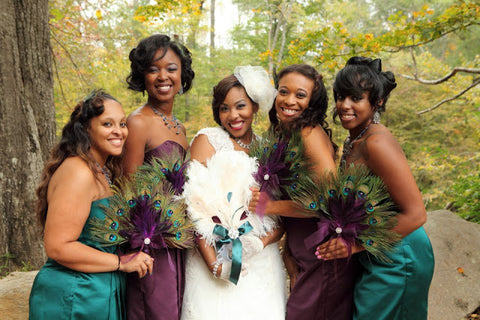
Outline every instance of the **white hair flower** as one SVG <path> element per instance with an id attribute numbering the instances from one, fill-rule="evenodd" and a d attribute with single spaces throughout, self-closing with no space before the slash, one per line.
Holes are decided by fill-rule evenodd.
<path id="1" fill-rule="evenodd" d="M 234 75 L 243 86 L 245 88 L 246 92 L 251 99 L 259 105 L 260 110 L 264 111 L 268 111 L 273 104 L 277 91 L 272 84 L 267 72 L 260 66 L 237 66 L 234 71 Z"/>

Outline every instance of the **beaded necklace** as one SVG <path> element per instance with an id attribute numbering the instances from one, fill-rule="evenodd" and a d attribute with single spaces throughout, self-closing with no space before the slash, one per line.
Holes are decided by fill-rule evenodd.
<path id="1" fill-rule="evenodd" d="M 109 170 L 106 166 L 101 167 L 97 162 L 96 165 L 97 167 L 104 176 L 106 180 L 109 185 L 112 185 L 111 174 Z"/>
<path id="2" fill-rule="evenodd" d="M 171 119 L 169 118 L 161 112 L 152 106 L 150 106 L 153 112 L 157 115 L 161 117 L 163 121 L 165 126 L 170 130 L 172 128 L 176 129 L 176 134 L 179 135 L 181 131 L 181 124 L 175 116 L 173 114 Z"/>
<path id="3" fill-rule="evenodd" d="M 253 140 L 253 135 L 252 138 L 251 142 L 247 144 L 242 142 L 240 139 L 241 138 L 236 138 L 235 140 L 238 145 L 242 148 L 249 150 L 251 146 L 254 139 Z"/>
<path id="4" fill-rule="evenodd" d="M 368 124 L 352 141 L 350 135 L 347 136 L 344 142 L 343 147 L 341 159 L 341 165 L 344 169 L 346 165 L 346 158 L 351 152 L 353 148 L 353 144 L 365 134 L 369 128 Z"/>
<path id="5" fill-rule="evenodd" d="M 250 143 L 247 144 L 247 143 L 242 142 L 240 138 L 234 138 L 230 133 L 230 137 L 235 140 L 236 143 L 242 148 L 249 150 L 252 144 L 255 139 L 258 139 L 257 135 L 252 131 L 252 137 Z"/>

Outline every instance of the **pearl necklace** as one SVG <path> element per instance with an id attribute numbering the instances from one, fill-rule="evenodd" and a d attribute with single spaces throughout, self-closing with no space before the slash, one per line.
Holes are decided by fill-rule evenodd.
<path id="1" fill-rule="evenodd" d="M 353 144 L 363 136 L 367 131 L 369 129 L 369 125 L 368 124 L 352 141 L 350 135 L 347 136 L 344 142 L 341 159 L 341 166 L 344 167 L 346 166 L 346 158 L 351 152 L 353 148 Z"/>
<path id="2" fill-rule="evenodd" d="M 179 135 L 181 131 L 181 124 L 175 116 L 172 116 L 171 120 L 170 118 L 169 118 L 161 112 L 152 106 L 149 105 L 154 113 L 162 118 L 163 121 L 165 126 L 170 130 L 172 128 L 176 129 L 176 134 Z"/>

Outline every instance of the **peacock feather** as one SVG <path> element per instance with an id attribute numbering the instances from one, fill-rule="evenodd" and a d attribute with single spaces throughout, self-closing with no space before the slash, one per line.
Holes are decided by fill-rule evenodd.
<path id="1" fill-rule="evenodd" d="M 249 155 L 256 158 L 258 162 L 258 170 L 254 176 L 260 187 L 260 191 L 264 192 L 272 199 L 280 199 L 288 194 L 288 189 L 296 189 L 300 177 L 307 175 L 309 167 L 303 152 L 303 145 L 300 133 L 295 131 L 291 132 L 281 132 L 279 135 L 269 131 L 262 138 L 255 141 L 250 150 Z"/>
<path id="2" fill-rule="evenodd" d="M 109 205 L 104 207 L 105 219 L 93 219 L 90 225 L 90 230 L 94 238 L 103 245 L 117 245 L 128 243 L 130 249 L 136 249 L 148 252 L 152 249 L 173 248 L 188 248 L 194 246 L 194 231 L 192 223 L 186 214 L 186 205 L 183 197 L 179 196 L 179 190 L 183 190 L 184 178 L 183 161 L 172 162 L 164 159 L 154 158 L 151 165 L 145 165 L 138 167 L 136 173 L 128 178 L 121 178 L 113 189 L 113 196 L 109 198 Z"/>
<path id="3" fill-rule="evenodd" d="M 305 239 L 305 244 L 310 248 L 337 236 L 345 243 L 350 254 L 352 246 L 357 242 L 361 243 L 367 251 L 379 259 L 385 261 L 389 261 L 386 253 L 391 250 L 400 238 L 398 234 L 391 230 L 397 223 L 397 208 L 391 199 L 382 179 L 372 174 L 365 165 L 352 165 L 347 168 L 341 169 L 335 174 L 331 173 L 315 182 L 308 176 L 300 178 L 296 189 L 289 192 L 290 197 L 304 208 L 307 215 L 319 217 L 318 227 L 317 231 Z"/>

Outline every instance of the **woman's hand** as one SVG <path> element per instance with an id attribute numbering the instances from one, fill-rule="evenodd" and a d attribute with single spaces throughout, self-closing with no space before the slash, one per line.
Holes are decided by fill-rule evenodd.
<path id="1" fill-rule="evenodd" d="M 243 235 L 240 239 L 242 243 L 242 249 L 243 253 L 242 256 L 242 260 L 244 259 L 248 259 L 253 256 L 254 256 L 263 250 L 264 246 L 264 242 L 258 237 L 253 235 Z"/>
<path id="2" fill-rule="evenodd" d="M 153 266 L 154 260 L 151 256 L 143 252 L 135 252 L 120 256 L 120 263 L 119 270 L 128 273 L 133 272 L 137 272 L 140 278 L 143 278 L 147 273 L 152 274 L 153 270 Z"/>
<path id="3" fill-rule="evenodd" d="M 248 211 L 250 212 L 254 212 L 258 215 L 263 216 L 265 213 L 265 208 L 267 207 L 268 203 L 270 200 L 266 193 L 262 192 L 257 188 L 252 187 L 250 189 L 252 192 L 251 198 L 248 207 Z"/>
<path id="4" fill-rule="evenodd" d="M 334 238 L 318 246 L 317 247 L 315 253 L 317 259 L 322 260 L 330 260 L 334 259 L 347 258 L 349 255 L 347 247 L 344 242 L 339 238 Z M 351 247 L 351 254 L 366 250 L 360 245 L 355 244 L 355 245 Z"/>

